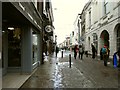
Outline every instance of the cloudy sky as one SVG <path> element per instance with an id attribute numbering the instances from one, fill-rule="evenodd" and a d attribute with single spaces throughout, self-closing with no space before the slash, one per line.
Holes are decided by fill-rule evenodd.
<path id="1" fill-rule="evenodd" d="M 57 35 L 57 40 L 58 44 L 64 41 L 66 36 L 71 34 L 74 29 L 74 28 L 73 24 L 79 12 L 80 13 L 81 13 L 84 6 L 89 0 L 51 0 L 52 2 L 53 11 L 54 19 L 54 23 L 53 23 L 55 27 L 54 33 L 55 31 L 55 35 Z"/>

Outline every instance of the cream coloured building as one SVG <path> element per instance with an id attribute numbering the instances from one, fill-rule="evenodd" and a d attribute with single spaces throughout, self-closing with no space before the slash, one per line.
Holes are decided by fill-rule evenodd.
<path id="1" fill-rule="evenodd" d="M 82 36 L 81 37 L 85 40 L 83 41 L 85 44 L 85 50 L 86 50 L 90 51 L 91 54 L 91 43 L 93 43 L 95 46 L 98 52 L 98 56 L 99 54 L 101 46 L 102 48 L 105 44 L 106 45 L 109 47 L 110 51 L 110 55 L 111 59 L 113 55 L 117 50 L 119 46 L 120 48 L 120 0 L 90 0 L 84 7 L 82 13 L 81 24 L 82 28 L 81 33 Z"/>

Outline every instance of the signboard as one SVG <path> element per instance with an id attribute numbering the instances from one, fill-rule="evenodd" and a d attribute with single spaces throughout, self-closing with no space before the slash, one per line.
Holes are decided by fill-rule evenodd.
<path id="1" fill-rule="evenodd" d="M 52 32 L 52 27 L 49 25 L 48 24 L 45 28 L 45 31 L 49 33 Z"/>

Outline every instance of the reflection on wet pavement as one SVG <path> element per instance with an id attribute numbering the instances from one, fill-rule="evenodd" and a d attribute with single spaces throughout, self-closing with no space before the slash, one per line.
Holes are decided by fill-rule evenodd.
<path id="1" fill-rule="evenodd" d="M 76 61 L 78 60 L 72 60 L 72 65 L 70 69 L 69 64 L 69 53 L 66 53 L 64 56 L 64 58 L 61 58 L 61 52 L 60 54 L 59 52 L 58 57 L 52 56 L 47 56 L 45 59 L 45 64 L 40 66 L 37 70 L 31 77 L 22 87 L 23 88 L 96 88 L 95 84 L 96 85 L 100 84 L 92 81 L 95 81 L 91 79 L 94 79 L 89 75 L 93 74 L 94 76 L 94 73 L 90 71 L 92 70 L 89 68 L 85 68 L 87 67 L 85 65 L 89 64 L 90 61 L 87 61 L 89 62 L 84 65 L 83 63 L 84 67 L 84 69 L 82 69 L 79 67 L 83 65 L 80 63 L 82 63 L 86 62 L 84 61 L 81 62 L 80 60 Z M 103 72 L 102 70 L 101 72 L 103 76 L 104 77 L 108 78 L 109 76 L 109 75 L 106 70 L 106 68 Z M 88 77 L 84 74 L 86 74 L 85 70 L 87 69 L 90 72 L 88 76 Z M 93 69 L 95 68 L 91 66 L 92 69 Z M 103 84 L 99 85 L 100 88 L 101 86 Z M 94 61 L 93 63 L 95 63 Z"/>
<path id="2" fill-rule="evenodd" d="M 53 75 L 54 79 L 53 78 L 54 84 L 54 88 L 60 88 L 58 87 L 63 86 L 62 83 L 62 76 L 61 71 L 58 67 L 58 65 L 56 65 L 55 70 L 55 74 Z"/>
<path id="3" fill-rule="evenodd" d="M 31 77 L 22 87 L 23 88 L 78 88 L 91 87 L 92 85 L 92 83 L 83 76 L 83 72 L 82 74 L 76 67 L 75 68 L 72 61 L 72 66 L 73 67 L 69 68 L 69 62 L 67 61 L 62 61 L 61 63 L 60 59 L 61 59 L 60 57 L 56 58 L 54 58 L 46 57 L 45 64 L 47 65 L 44 65 L 38 68 L 37 70 Z"/>

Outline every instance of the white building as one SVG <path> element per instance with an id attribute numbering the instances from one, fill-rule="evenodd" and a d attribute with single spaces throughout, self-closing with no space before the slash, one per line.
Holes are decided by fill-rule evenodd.
<path id="1" fill-rule="evenodd" d="M 120 0 L 90 0 L 85 6 L 83 9 L 82 14 L 82 29 L 81 34 L 84 40 L 85 44 L 85 50 L 87 50 L 91 51 L 91 43 L 95 43 L 94 44 L 98 52 L 98 54 L 99 56 L 100 48 L 104 46 L 102 45 L 107 45 L 109 47 L 110 51 L 110 56 L 112 57 L 115 51 L 116 52 L 118 48 L 119 46 L 120 48 Z"/>
<path id="2" fill-rule="evenodd" d="M 82 42 L 81 37 L 81 31 L 80 33 L 81 29 L 81 14 L 78 14 L 75 21 L 74 22 L 74 42 L 76 42 L 72 44 L 81 44 L 82 43 L 81 40 Z"/>

